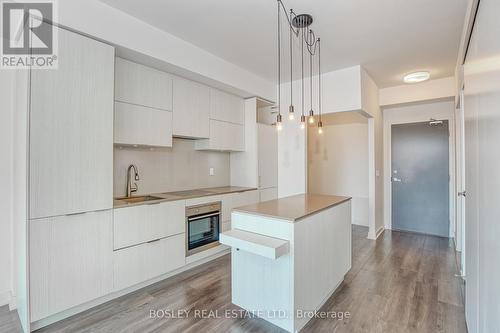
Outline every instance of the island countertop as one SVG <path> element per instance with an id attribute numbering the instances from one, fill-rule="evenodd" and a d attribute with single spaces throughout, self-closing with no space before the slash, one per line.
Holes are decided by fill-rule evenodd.
<path id="1" fill-rule="evenodd" d="M 234 208 L 232 212 L 237 212 L 273 218 L 294 222 L 328 208 L 345 202 L 351 199 L 351 197 L 316 194 L 310 194 L 306 193 L 258 203 L 250 205 Z"/>

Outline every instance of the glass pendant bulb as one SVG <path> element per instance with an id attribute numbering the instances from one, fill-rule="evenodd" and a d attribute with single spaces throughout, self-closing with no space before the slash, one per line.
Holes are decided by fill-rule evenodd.
<path id="1" fill-rule="evenodd" d="M 294 113 L 289 113 L 289 120 L 294 120 L 295 118 Z"/>
<path id="2" fill-rule="evenodd" d="M 321 119 L 318 123 L 318 134 L 322 134 L 323 132 L 322 126 L 322 122 Z"/>
<path id="3" fill-rule="evenodd" d="M 295 106 L 291 105 L 289 107 L 289 120 L 293 120 L 295 119 L 294 112 L 294 107 Z"/>
<path id="4" fill-rule="evenodd" d="M 301 115 L 301 120 L 300 118 L 301 126 L 300 124 L 301 129 L 305 129 L 306 118 L 305 115 Z"/>
<path id="5" fill-rule="evenodd" d="M 282 129 L 282 118 L 281 114 L 278 114 L 277 116 L 276 125 L 276 129 L 279 131 L 283 130 Z"/>
<path id="6" fill-rule="evenodd" d="M 309 112 L 309 123 L 312 124 L 314 123 L 314 111 L 311 109 Z"/>

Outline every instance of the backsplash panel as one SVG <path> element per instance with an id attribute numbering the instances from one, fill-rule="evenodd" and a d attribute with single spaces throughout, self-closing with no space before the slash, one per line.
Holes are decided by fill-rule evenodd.
<path id="1" fill-rule="evenodd" d="M 208 187 L 225 186 L 230 184 L 230 157 L 228 152 L 198 151 L 194 149 L 195 140 L 173 138 L 173 148 L 160 148 L 156 149 L 141 148 L 115 147 L 114 152 L 114 196 L 124 196 L 126 192 L 126 174 L 129 164 L 136 164 L 141 179 L 137 182 L 139 189 L 134 195 L 175 191 Z M 208 175 L 210 166 L 214 168 L 215 172 L 213 176 Z"/>

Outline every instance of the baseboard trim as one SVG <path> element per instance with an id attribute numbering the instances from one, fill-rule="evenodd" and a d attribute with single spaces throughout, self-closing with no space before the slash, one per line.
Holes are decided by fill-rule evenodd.
<path id="1" fill-rule="evenodd" d="M 17 309 L 17 300 L 16 296 L 13 296 L 13 294 L 9 303 L 9 310 L 12 311 Z"/>
<path id="2" fill-rule="evenodd" d="M 231 249 L 223 245 L 221 245 L 217 252 L 193 262 L 188 263 L 184 266 L 176 270 L 127 288 L 118 291 L 114 291 L 97 299 L 88 302 L 63 311 L 50 316 L 31 323 L 31 331 L 34 331 L 57 322 L 65 319 L 89 309 L 100 305 L 115 299 L 161 281 L 186 271 L 213 260 L 230 253 Z"/>
<path id="3" fill-rule="evenodd" d="M 10 305 L 12 299 L 12 295 L 10 291 L 6 291 L 1 293 L 0 294 L 0 306 L 8 305 L 8 304 Z"/>

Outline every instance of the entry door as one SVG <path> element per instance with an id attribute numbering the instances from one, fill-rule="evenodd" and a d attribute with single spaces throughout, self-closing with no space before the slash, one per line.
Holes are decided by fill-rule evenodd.
<path id="1" fill-rule="evenodd" d="M 391 134 L 392 178 L 392 229 L 410 231 L 447 237 L 449 236 L 449 138 L 448 121 L 441 122 L 432 124 L 428 122 L 392 125 Z"/>

